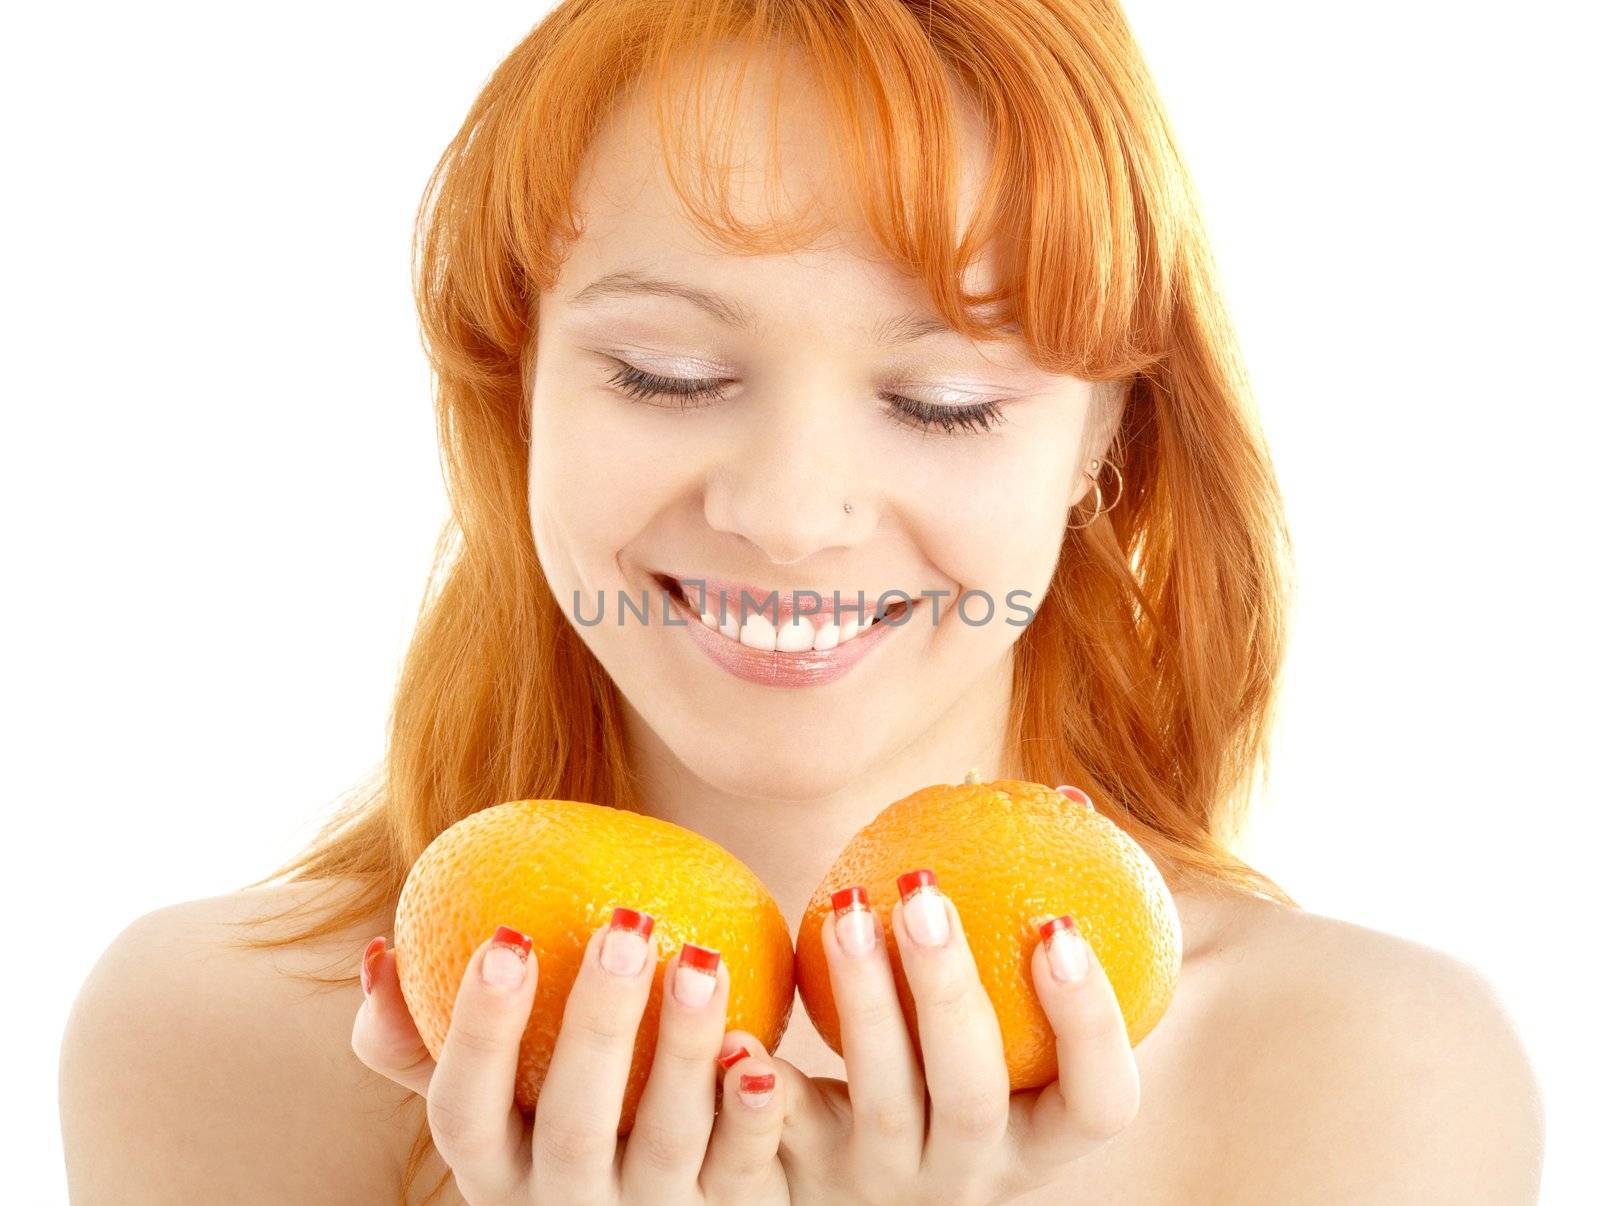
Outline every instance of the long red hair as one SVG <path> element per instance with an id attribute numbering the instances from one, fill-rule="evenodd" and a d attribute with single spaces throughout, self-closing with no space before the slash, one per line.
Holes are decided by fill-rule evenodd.
<path id="1" fill-rule="evenodd" d="M 1076 783 L 1174 874 L 1295 904 L 1285 891 L 1231 853 L 1248 803 L 1265 778 L 1267 737 L 1285 641 L 1289 551 L 1282 506 L 1184 166 L 1146 66 L 1117 3 L 1106 0 L 566 0 L 500 63 L 437 164 L 419 209 L 413 251 L 417 305 L 436 384 L 437 425 L 452 506 L 395 695 L 385 759 L 301 854 L 262 880 L 330 880 L 352 890 L 292 932 L 244 940 L 260 948 L 322 936 L 395 903 L 408 868 L 437 833 L 476 810 L 516 798 L 570 798 L 632 809 L 639 798 L 622 739 L 617 688 L 565 620 L 539 568 L 527 511 L 529 454 L 524 396 L 539 293 L 552 287 L 574 226 L 573 185 L 597 126 L 632 89 L 649 87 L 670 182 L 693 222 L 732 253 L 765 254 L 803 246 L 817 230 L 805 211 L 758 230 L 735 218 L 716 149 L 736 91 L 705 91 L 710 68 L 755 66 L 778 89 L 790 64 L 807 68 L 828 102 L 829 132 L 858 213 L 890 261 L 922 281 L 944 320 L 975 339 L 986 334 L 993 304 L 1006 304 L 1040 366 L 1129 388 L 1112 450 L 1125 482 L 1117 505 L 1084 528 L 1068 530 L 1051 587 L 1015 646 L 1012 734 L 1031 780 Z M 983 115 L 992 144 L 989 175 L 965 236 L 954 228 L 959 92 Z M 964 294 L 963 273 L 989 244 L 1003 248 L 1007 277 L 991 295 Z M 428 1150 L 425 1117 L 402 1186 L 402 1203 Z"/>

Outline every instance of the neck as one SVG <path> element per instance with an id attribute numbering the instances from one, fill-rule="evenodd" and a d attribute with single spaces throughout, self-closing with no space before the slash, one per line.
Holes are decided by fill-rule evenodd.
<path id="1" fill-rule="evenodd" d="M 1012 665 L 1008 659 L 972 687 L 912 741 L 826 793 L 797 798 L 781 796 L 778 784 L 767 794 L 744 794 L 724 789 L 678 759 L 633 708 L 624 701 L 630 755 L 640 779 L 640 811 L 688 828 L 718 843 L 746 863 L 768 887 L 792 928 L 796 927 L 809 898 L 849 839 L 888 805 L 921 788 L 938 783 L 958 783 L 971 767 L 985 780 L 1024 777 L 1008 739 Z"/>

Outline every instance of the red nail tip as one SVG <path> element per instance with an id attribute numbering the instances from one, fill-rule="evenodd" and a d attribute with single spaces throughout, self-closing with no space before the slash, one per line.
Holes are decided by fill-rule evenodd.
<path id="1" fill-rule="evenodd" d="M 856 908 L 865 908 L 869 907 L 868 897 L 865 888 L 858 886 L 848 886 L 832 893 L 830 898 L 832 909 L 835 913 L 841 913 Z"/>
<path id="2" fill-rule="evenodd" d="M 1042 923 L 1038 928 L 1039 937 L 1041 941 L 1047 941 L 1058 932 L 1075 929 L 1075 923 L 1071 915 L 1062 915 Z"/>
<path id="3" fill-rule="evenodd" d="M 730 1068 L 739 1061 L 748 1057 L 750 1053 L 746 1047 L 742 1046 L 725 1055 L 716 1056 L 716 1063 L 725 1070 Z"/>
<path id="4" fill-rule="evenodd" d="M 937 886 L 937 879 L 935 874 L 932 870 L 920 869 L 904 873 L 897 878 L 897 887 L 902 901 L 918 890 Z"/>
<path id="5" fill-rule="evenodd" d="M 679 956 L 679 966 L 689 968 L 715 977 L 720 961 L 720 953 L 715 950 L 686 943 L 681 949 Z"/>
<path id="6" fill-rule="evenodd" d="M 1079 788 L 1068 785 L 1062 785 L 1055 788 L 1057 792 L 1079 804 L 1092 807 L 1089 796 Z"/>
<path id="7" fill-rule="evenodd" d="M 516 929 L 503 925 L 498 926 L 491 939 L 491 944 L 505 945 L 516 949 L 525 957 L 531 950 L 531 938 Z"/>
<path id="8" fill-rule="evenodd" d="M 739 1082 L 739 1088 L 741 1092 L 759 1093 L 772 1090 L 776 1083 L 776 1074 L 770 1073 L 745 1073 L 741 1075 Z"/>
<path id="9" fill-rule="evenodd" d="M 372 938 L 364 951 L 361 967 L 361 983 L 364 994 L 370 995 L 375 981 L 375 974 L 373 970 L 373 964 L 376 958 L 381 956 L 386 947 L 385 939 L 382 935 Z"/>
<path id="10" fill-rule="evenodd" d="M 642 937 L 648 938 L 654 927 L 654 918 L 647 913 L 624 907 L 616 907 L 613 911 L 610 923 L 611 928 L 636 932 Z"/>

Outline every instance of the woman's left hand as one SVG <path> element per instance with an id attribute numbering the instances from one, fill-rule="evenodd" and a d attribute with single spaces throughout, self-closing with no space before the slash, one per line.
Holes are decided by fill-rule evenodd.
<path id="1" fill-rule="evenodd" d="M 1139 1075 L 1118 1001 L 1090 945 L 1068 926 L 1034 949 L 1030 973 L 1054 1032 L 1060 1079 L 1040 1089 L 1011 1094 L 997 1015 L 979 977 L 955 907 L 937 887 L 924 887 L 894 906 L 892 922 L 898 952 L 914 998 L 922 1056 L 920 1067 L 896 992 L 881 922 L 870 908 L 832 915 L 824 921 L 822 941 L 839 1016 L 848 1083 L 789 1075 L 792 1094 L 783 1142 L 783 1157 L 794 1202 L 996 1203 L 1048 1184 L 1062 1175 L 1064 1168 L 1122 1131 L 1135 1117 L 1140 1101 Z"/>

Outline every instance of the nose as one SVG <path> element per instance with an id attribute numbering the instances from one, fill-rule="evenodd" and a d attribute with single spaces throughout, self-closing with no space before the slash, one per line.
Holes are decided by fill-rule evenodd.
<path id="1" fill-rule="evenodd" d="M 813 396 L 764 407 L 738 439 L 732 441 L 708 477 L 704 513 L 711 528 L 749 540 L 772 564 L 794 564 L 828 548 L 849 548 L 862 542 L 869 533 L 875 509 L 868 480 L 855 453 L 854 439 L 835 408 Z"/>

